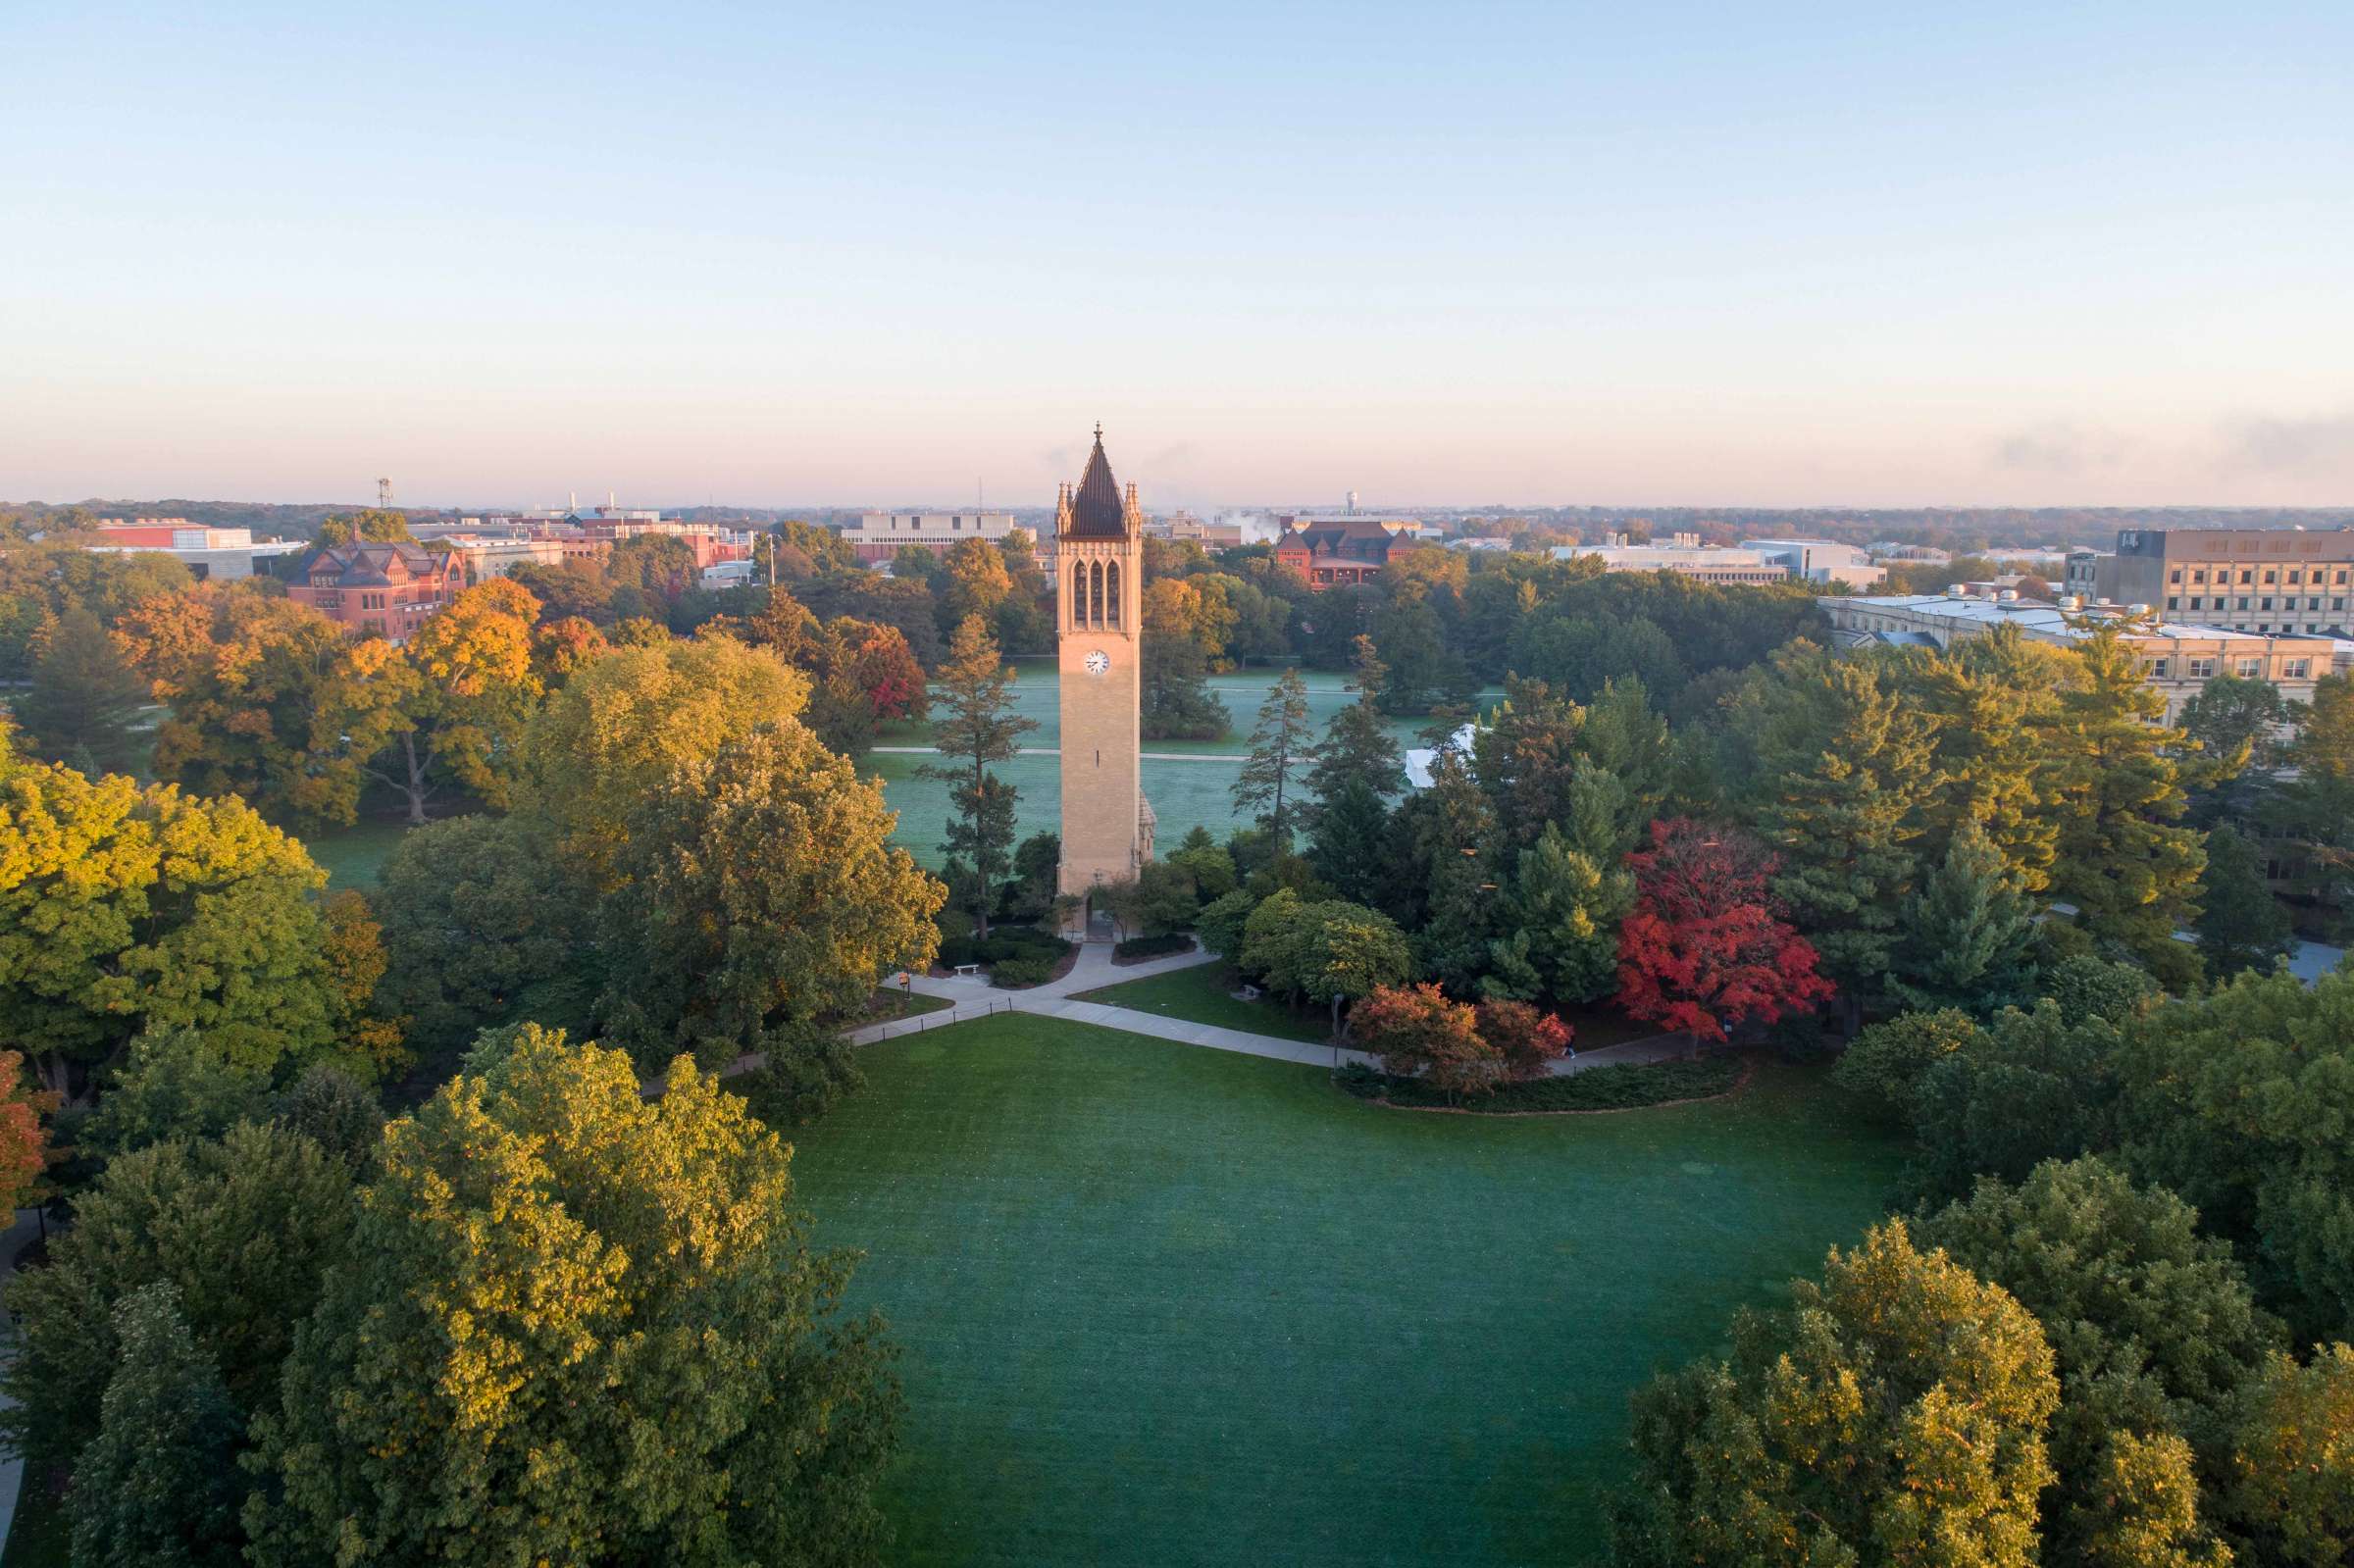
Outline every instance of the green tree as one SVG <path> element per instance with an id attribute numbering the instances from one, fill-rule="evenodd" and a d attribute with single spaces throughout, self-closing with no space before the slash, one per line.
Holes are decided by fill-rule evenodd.
<path id="1" fill-rule="evenodd" d="M 2304 1366 L 2277 1352 L 2243 1391 L 2221 1511 L 2240 1561 L 2252 1568 L 2342 1568 L 2354 1538 L 2354 1347 L 2338 1342 L 2322 1347 Z"/>
<path id="2" fill-rule="evenodd" d="M 747 1053 L 822 1058 L 825 1079 L 848 1083 L 856 1076 L 833 1024 L 864 1003 L 883 976 L 900 969 L 928 969 L 937 950 L 944 887 L 888 841 L 897 819 L 885 805 L 881 781 L 860 780 L 850 762 L 826 750 L 804 727 L 788 718 L 723 749 L 705 764 L 681 769 L 633 818 L 631 837 L 620 861 L 626 887 L 603 903 L 601 950 L 608 983 L 597 1008 L 612 1034 L 649 1074 L 683 1050 L 716 1071 Z"/>
<path id="3" fill-rule="evenodd" d="M 355 542 L 414 542 L 414 536 L 404 512 L 370 508 L 344 515 L 331 516 L 320 525 L 316 541 L 323 547 L 346 545 Z"/>
<path id="4" fill-rule="evenodd" d="M 2209 976 L 2222 980 L 2246 969 L 2268 969 L 2294 947 L 2293 925 L 2287 912 L 2269 890 L 2256 851 L 2234 828 L 2225 823 L 2208 832 L 2198 895 L 2200 909 L 2193 926 Z"/>
<path id="5" fill-rule="evenodd" d="M 1403 756 L 1378 704 L 1387 674 L 1370 637 L 1359 635 L 1354 642 L 1354 659 L 1357 697 L 1329 721 L 1322 742 L 1314 748 L 1312 764 L 1305 783 L 1314 804 L 1310 816 L 1311 831 L 1318 817 L 1359 784 L 1376 802 L 1385 803 L 1405 787 Z"/>
<path id="6" fill-rule="evenodd" d="M 2109 1020 L 2096 1017 L 2072 1021 L 2056 1001 L 2045 999 L 2031 1012 L 2009 1010 L 1958 1049 L 1932 1063 L 1919 1076 L 1912 1100 L 1914 1121 L 1922 1145 L 1915 1179 L 1924 1197 L 1959 1198 L 1981 1174 L 2019 1182 L 2045 1159 L 2069 1159 L 2107 1147 L 2120 1032 Z"/>
<path id="7" fill-rule="evenodd" d="M 875 1562 L 885 1529 L 871 1492 L 895 1441 L 899 1399 L 877 1319 L 839 1319 L 849 1260 L 809 1249 L 804 1219 L 791 1208 L 790 1149 L 686 1057 L 673 1066 L 665 1094 L 646 1100 L 628 1056 L 528 1028 L 386 1131 L 379 1174 L 362 1192 L 350 1264 L 334 1273 L 318 1310 L 298 1331 L 273 1412 L 256 1421 L 256 1468 L 273 1481 L 245 1509 L 258 1564 L 401 1564 L 432 1561 L 832 1565 Z"/>
<path id="8" fill-rule="evenodd" d="M 108 1062 L 144 1030 L 193 1029 L 225 1059 L 258 1071 L 330 1051 L 341 1008 L 325 949 L 326 929 L 312 895 L 326 880 L 299 844 L 266 824 L 239 799 L 194 799 L 170 786 L 141 787 L 121 775 L 91 781 L 64 767 L 24 766 L 0 775 L 0 1026 L 38 1059 L 50 1088 L 67 1088 L 70 1069 Z"/>
<path id="9" fill-rule="evenodd" d="M 13 716 L 24 735 L 23 749 L 28 755 L 68 764 L 88 775 L 134 772 L 142 742 L 133 728 L 138 711 L 150 701 L 146 683 L 128 667 L 116 643 L 90 611 L 75 606 L 36 635 L 31 689 L 17 700 Z"/>
<path id="10" fill-rule="evenodd" d="M 1393 922 L 1379 912 L 1339 900 L 1305 902 L 1288 887 L 1261 901 L 1245 920 L 1239 946 L 1232 954 L 1243 972 L 1256 977 L 1270 989 L 1295 1002 L 1322 1003 L 1330 1008 L 1333 1033 L 1339 1034 L 1341 1007 L 1382 986 L 1400 985 L 1412 976 L 1412 956 L 1406 938 Z"/>
<path id="11" fill-rule="evenodd" d="M 1363 777 L 1354 777 L 1339 785 L 1337 792 L 1319 798 L 1311 814 L 1306 859 L 1315 876 L 1344 897 L 1364 904 L 1380 904 L 1387 889 L 1392 815 L 1383 798 Z"/>
<path id="12" fill-rule="evenodd" d="M 239 1500 L 233 1454 L 243 1427 L 213 1357 L 198 1345 L 179 1313 L 179 1291 L 161 1280 L 127 1294 L 115 1307 L 111 1326 L 119 1357 L 100 1403 L 98 1435 L 77 1458 L 68 1502 L 74 1568 L 228 1568 L 240 1560 Z"/>
<path id="13" fill-rule="evenodd" d="M 270 1102 L 270 1075 L 262 1069 L 230 1061 L 192 1031 L 177 1030 L 141 1036 L 129 1043 L 128 1057 L 84 1126 L 80 1143 L 87 1151 L 110 1159 L 170 1138 L 211 1138 L 221 1137 L 239 1122 L 265 1119 Z"/>
<path id="14" fill-rule="evenodd" d="M 2190 954 L 2174 936 L 2194 915 L 2193 897 L 2204 860 L 2198 832 L 2178 825 L 2187 803 L 2176 756 L 2186 741 L 2181 731 L 2161 725 L 2165 700 L 2148 684 L 2135 653 L 2117 623 L 2104 623 L 2079 642 L 2077 683 L 2063 695 L 2056 738 L 2059 832 L 2053 891 L 2078 908 L 2078 923 L 2090 936 L 2117 940 L 2162 978 L 2180 975 Z"/>
<path id="15" fill-rule="evenodd" d="M 2050 885 L 2059 831 L 2055 800 L 2058 750 L 2053 741 L 2063 691 L 2073 672 L 2070 655 L 2063 649 L 2026 641 L 2016 627 L 2002 626 L 1946 650 L 1901 654 L 1891 664 L 1892 676 L 1907 704 L 1929 719 L 1932 738 L 1931 771 L 1936 784 L 1924 806 L 1919 851 L 1925 864 L 1939 864 L 1971 823 L 1997 846 L 2026 895 L 2040 895 Z"/>
<path id="16" fill-rule="evenodd" d="M 2354 671 L 2325 676 L 2316 685 L 2314 699 L 2297 737 L 2286 750 L 2286 759 L 2295 776 L 2277 789 L 2270 814 L 2272 824 L 2299 849 L 2298 891 L 2329 907 L 2341 922 L 2354 918 Z"/>
<path id="17" fill-rule="evenodd" d="M 1634 878 L 1612 858 L 1601 858 L 1573 844 L 1557 824 L 1548 823 L 1535 842 L 1518 853 L 1510 894 L 1510 937 L 1495 938 L 1496 943 L 1516 943 L 1511 955 L 1528 963 L 1544 993 L 1565 1002 L 1590 1000 L 1608 992 L 1615 980 L 1619 923 L 1634 904 Z"/>
<path id="18" fill-rule="evenodd" d="M 1958 1008 L 1982 1017 L 2024 1000 L 2034 974 L 2028 955 L 2037 927 L 2017 874 L 1974 821 L 1967 821 L 1951 838 L 1942 863 L 1931 869 L 1903 906 L 1891 957 L 1890 990 L 1906 1006 L 1918 1009 Z"/>
<path id="19" fill-rule="evenodd" d="M 376 898 L 387 965 L 379 992 L 388 1009 L 412 1017 L 412 1036 L 427 1049 L 448 1049 L 464 1043 L 481 1028 L 505 1019 L 536 986 L 588 964 L 586 944 L 592 929 L 590 901 L 569 883 L 543 833 L 525 819 L 471 815 L 436 822 L 404 834 L 380 873 L 382 887 Z M 546 1023 L 569 1021 L 540 1013 Z"/>
<path id="20" fill-rule="evenodd" d="M 1014 836 L 1015 790 L 989 772 L 989 764 L 1009 760 L 1018 753 L 1020 737 L 1038 728 L 1038 722 L 1016 714 L 1011 695 L 1016 672 L 1004 664 L 980 616 L 972 615 L 958 623 L 948 656 L 937 673 L 935 749 L 958 761 L 954 767 L 926 766 L 923 773 L 952 785 L 958 816 L 947 826 L 947 848 L 966 866 L 973 887 L 972 911 L 981 935 L 987 936 L 998 885 L 1006 874 Z"/>
<path id="21" fill-rule="evenodd" d="M 2180 713 L 2180 727 L 2211 766 L 2234 774 L 2243 767 L 2270 768 L 2275 764 L 2280 731 L 2291 722 L 2291 705 L 2269 680 L 2221 674 L 2210 678 Z"/>
<path id="22" fill-rule="evenodd" d="M 1312 756 L 1307 692 L 1297 668 L 1286 668 L 1262 705 L 1250 743 L 1249 756 L 1230 790 L 1237 812 L 1248 814 L 1269 833 L 1278 858 L 1287 856 L 1302 804 L 1294 774 Z"/>
<path id="23" fill-rule="evenodd" d="M 2223 1563 L 2213 1538 L 2214 1508 L 2201 1506 L 2191 1440 L 2219 1447 L 2235 1391 L 2278 1344 L 2278 1325 L 2260 1310 L 2227 1243 L 2198 1235 L 2195 1211 L 2163 1188 L 2139 1188 L 2100 1159 L 2039 1164 L 2019 1186 L 1982 1178 L 1969 1198 L 1915 1222 L 1919 1245 L 1942 1248 L 1959 1264 L 2010 1292 L 2042 1322 L 2063 1394 L 2049 1434 L 2058 1486 L 2044 1505 L 2044 1560 L 2137 1568 L 2146 1564 Z"/>
<path id="24" fill-rule="evenodd" d="M 618 885 L 617 862 L 627 842 L 629 814 L 684 767 L 696 765 L 764 725 L 798 716 L 807 698 L 808 679 L 769 650 L 752 648 L 726 636 L 702 636 L 648 646 L 621 647 L 582 668 L 537 712 L 525 734 L 523 776 L 517 789 L 517 815 L 553 835 L 554 851 L 593 897 Z"/>
<path id="25" fill-rule="evenodd" d="M 1866 1027 L 1845 1048 L 1832 1072 L 1832 1080 L 1882 1120 L 1904 1124 L 1914 1116 L 1914 1099 L 1920 1081 L 1936 1063 L 1978 1042 L 1979 1029 L 1966 1012 L 1952 1009 L 1910 1012 Z"/>
<path id="26" fill-rule="evenodd" d="M 19 1329 L 18 1352 L 0 1379 L 17 1407 L 0 1419 L 8 1443 L 34 1467 L 68 1463 L 97 1435 L 103 1395 L 120 1355 L 112 1318 L 116 1304 L 142 1287 L 166 1281 L 179 1291 L 181 1314 L 199 1348 L 214 1359 L 239 1411 L 249 1413 L 271 1394 L 296 1329 L 318 1299 L 323 1276 L 340 1257 L 353 1221 L 348 1168 L 307 1138 L 279 1127 L 246 1122 L 217 1140 L 169 1139 L 116 1158 L 77 1203 L 75 1224 L 52 1240 L 47 1267 L 19 1273 L 7 1295 Z"/>
<path id="27" fill-rule="evenodd" d="M 1940 1253 L 1917 1250 L 1902 1220 L 1877 1226 L 1853 1252 L 1830 1251 L 1822 1282 L 1796 1281 L 1791 1311 L 1740 1318 L 1729 1359 L 1700 1363 L 1657 1381 L 1635 1398 L 1636 1478 L 1614 1520 L 1615 1559 L 1629 1568 L 1698 1563 L 1848 1564 L 1860 1568 L 1934 1563 L 2028 1568 L 2037 1562 L 2037 1498 L 2053 1478 L 2043 1432 L 2060 1399 L 2051 1351 L 2035 1319 L 2014 1298 Z"/>
<path id="28" fill-rule="evenodd" d="M 1143 630 L 1140 711 L 1140 731 L 1146 738 L 1212 739 L 1226 735 L 1232 719 L 1222 701 L 1206 688 L 1209 658 L 1202 637 L 1205 614 L 1202 595 L 1192 582 L 1163 578 L 1148 582 L 1143 593 Z"/>

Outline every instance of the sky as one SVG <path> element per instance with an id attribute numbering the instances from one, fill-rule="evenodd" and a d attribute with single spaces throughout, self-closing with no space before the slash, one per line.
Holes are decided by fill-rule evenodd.
<path id="1" fill-rule="evenodd" d="M 126 5 L 0 0 L 0 57 L 11 64 L 0 176 L 0 498 L 369 499 L 383 475 L 407 504 L 491 506 L 617 495 L 626 504 L 1049 504 L 1100 419 L 1116 471 L 1158 507 L 1286 503 L 1715 505 L 2350 504 L 2354 491 L 2354 5 L 2323 4 L 1384 5 L 669 4 Z"/>

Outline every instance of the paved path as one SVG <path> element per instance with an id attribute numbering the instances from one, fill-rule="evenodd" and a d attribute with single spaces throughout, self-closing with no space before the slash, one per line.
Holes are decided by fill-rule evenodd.
<path id="1" fill-rule="evenodd" d="M 1373 1061 L 1365 1053 L 1331 1045 L 1235 1030 L 1079 998 L 1076 993 L 1211 963 L 1214 956 L 1201 949 L 1131 965 L 1114 965 L 1108 943 L 1085 942 L 1071 971 L 1057 980 L 1026 990 L 998 990 L 983 979 L 913 977 L 914 992 L 954 1003 L 949 1009 L 866 1026 L 848 1034 L 851 1043 L 861 1044 L 1009 1012 L 1055 1018 L 1199 1046 L 1318 1066 Z M 1605 1065 L 1653 1062 L 1687 1054 L 1691 1045 L 1682 1036 L 1652 1037 L 1584 1052 L 1551 1065 L 1554 1075 L 1566 1076 Z"/>

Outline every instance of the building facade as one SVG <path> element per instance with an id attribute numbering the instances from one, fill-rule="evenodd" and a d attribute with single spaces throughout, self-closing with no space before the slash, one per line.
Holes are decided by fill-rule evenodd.
<path id="1" fill-rule="evenodd" d="M 1582 545 L 1557 546 L 1550 552 L 1555 560 L 1599 559 L 1605 573 L 1666 571 L 1704 582 L 1731 585 L 1766 586 L 1789 581 L 1792 572 L 1781 561 L 1770 559 L 1756 550 L 1685 545 Z"/>
<path id="2" fill-rule="evenodd" d="M 2348 636 L 2354 630 L 2354 528 L 2324 530 L 2123 530 L 2114 552 L 2076 551 L 2068 556 L 2065 575 L 2068 592 L 2120 605 L 2144 604 L 2167 616 L 2257 634 Z"/>
<path id="3" fill-rule="evenodd" d="M 1123 493 L 1113 480 L 1098 428 L 1095 446 L 1077 487 L 1063 485 L 1057 499 L 1054 553 L 1059 663 L 1061 835 L 1058 892 L 1086 899 L 1100 885 L 1133 878 L 1152 856 L 1153 818 L 1141 787 L 1142 516 L 1133 484 Z M 1091 908 L 1078 919 L 1081 932 L 1092 929 Z"/>
<path id="4" fill-rule="evenodd" d="M 1872 562 L 1868 551 L 1861 547 L 1822 539 L 1745 539 L 1740 546 L 1770 562 L 1778 561 L 1792 577 L 1821 584 L 1840 584 L 1855 588 L 1875 587 L 1886 581 L 1886 568 Z"/>
<path id="5" fill-rule="evenodd" d="M 1360 517 L 1302 520 L 1296 517 L 1277 520 L 1285 529 L 1274 550 L 1276 562 L 1301 574 L 1313 588 L 1358 585 L 1376 580 L 1394 556 L 1417 547 L 1410 520 L 1388 520 Z"/>
<path id="6" fill-rule="evenodd" d="M 993 543 L 1000 541 L 1018 526 L 1012 512 L 976 510 L 964 512 L 866 512 L 841 533 L 862 563 L 873 565 L 888 563 L 903 546 L 914 545 L 944 555 L 962 539 L 978 537 Z"/>
<path id="7" fill-rule="evenodd" d="M 2310 702 L 2316 682 L 2333 670 L 2341 645 L 2329 638 L 2261 634 L 2160 620 L 2127 634 L 2147 681 L 2166 699 L 2164 722 L 2172 725 L 2211 680 L 2224 675 L 2267 681 L 2292 701 Z M 1942 595 L 1836 596 L 1817 600 L 1841 645 L 1948 646 L 2009 624 L 2032 640 L 2068 647 L 2085 637 L 2082 620 L 2104 616 L 2103 608 L 2021 599 L 2015 593 L 1990 599 L 1948 592 Z"/>
<path id="8" fill-rule="evenodd" d="M 399 643 L 465 587 L 465 569 L 455 552 L 437 553 L 406 541 L 388 543 L 361 542 L 319 549 L 304 567 L 300 582 L 288 585 L 287 597 L 313 607 L 354 635 L 377 634 Z"/>

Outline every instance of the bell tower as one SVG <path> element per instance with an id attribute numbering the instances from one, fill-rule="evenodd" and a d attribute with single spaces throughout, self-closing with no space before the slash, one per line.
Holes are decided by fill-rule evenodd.
<path id="1" fill-rule="evenodd" d="M 1077 486 L 1063 485 L 1058 493 L 1054 550 L 1060 681 L 1061 852 L 1057 890 L 1085 898 L 1098 885 L 1133 877 L 1152 853 L 1152 817 L 1141 791 L 1140 744 L 1142 571 L 1142 515 L 1133 483 L 1123 493 L 1112 478 L 1098 424 L 1094 447 Z"/>

